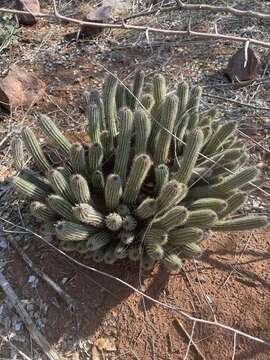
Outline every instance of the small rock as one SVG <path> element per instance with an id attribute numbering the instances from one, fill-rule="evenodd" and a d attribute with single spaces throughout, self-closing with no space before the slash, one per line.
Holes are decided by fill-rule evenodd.
<path id="1" fill-rule="evenodd" d="M 0 105 L 6 109 L 10 111 L 15 109 L 20 106 L 29 106 L 38 102 L 45 94 L 45 90 L 46 86 L 44 82 L 39 79 L 33 74 L 16 65 L 11 65 L 8 74 L 4 79 L 0 81 Z"/>
<path id="2" fill-rule="evenodd" d="M 40 13 L 40 7 L 39 0 L 17 0 L 15 6 L 17 10 L 26 11 L 33 13 Z M 18 14 L 18 20 L 20 24 L 25 25 L 34 25 L 37 21 L 37 20 L 33 15 L 29 14 Z"/>
<path id="3" fill-rule="evenodd" d="M 258 73 L 260 69 L 261 63 L 259 55 L 251 48 L 249 47 L 247 51 L 247 60 L 246 57 L 246 52 L 244 47 L 236 52 L 229 60 L 228 65 L 226 70 L 226 74 L 232 82 L 238 83 L 241 85 L 246 85 L 251 81 L 255 80 Z"/>
<path id="4" fill-rule="evenodd" d="M 95 344 L 99 350 L 103 350 L 111 352 L 112 351 L 116 351 L 115 339 L 111 338 L 112 339 L 106 338 L 100 338 L 96 340 Z"/>
<path id="5" fill-rule="evenodd" d="M 88 13 L 84 16 L 83 21 L 87 21 L 97 23 L 101 23 L 105 22 L 111 17 L 112 11 L 112 7 L 109 5 L 103 5 L 97 8 L 88 8 Z M 89 36 L 90 35 L 92 36 L 101 33 L 103 30 L 103 28 L 99 26 L 82 25 L 81 28 L 81 34 Z"/>

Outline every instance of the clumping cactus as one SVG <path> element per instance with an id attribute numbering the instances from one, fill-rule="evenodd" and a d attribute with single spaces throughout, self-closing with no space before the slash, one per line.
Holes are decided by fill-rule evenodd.
<path id="1" fill-rule="evenodd" d="M 156 262 L 161 262 L 170 272 L 181 268 L 183 259 L 201 254 L 201 243 L 214 232 L 250 230 L 266 226 L 269 220 L 263 215 L 241 216 L 235 214 L 246 200 L 247 194 L 258 181 L 256 167 L 245 165 L 249 159 L 244 145 L 237 136 L 235 123 L 215 119 L 215 108 L 201 114 L 200 109 L 201 88 L 197 86 L 191 89 L 185 80 L 179 84 L 174 94 L 167 94 L 165 78 L 160 74 L 154 76 L 152 93 L 143 91 L 145 78 L 143 70 L 135 74 L 134 85 L 122 84 L 112 73 L 105 81 L 102 94 L 93 89 L 84 93 L 84 103 L 87 120 L 86 130 L 90 140 L 89 144 L 71 143 L 49 117 L 41 114 L 38 122 L 42 130 L 56 149 L 54 153 L 59 154 L 59 161 L 53 163 L 54 156 L 48 157 L 32 130 L 26 127 L 12 142 L 11 146 L 17 175 L 12 178 L 13 185 L 17 192 L 31 199 L 30 212 L 40 221 L 45 223 L 63 251 L 76 252 L 96 262 L 111 264 L 121 260 L 139 261 L 145 270 L 151 270 Z M 24 147 L 33 160 L 33 170 L 25 166 Z"/>

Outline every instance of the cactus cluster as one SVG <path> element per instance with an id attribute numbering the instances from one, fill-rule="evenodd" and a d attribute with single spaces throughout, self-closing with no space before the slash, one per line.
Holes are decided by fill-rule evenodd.
<path id="1" fill-rule="evenodd" d="M 245 146 L 237 136 L 235 122 L 217 120 L 215 109 L 201 113 L 199 107 L 202 90 L 199 86 L 192 88 L 184 81 L 178 84 L 176 91 L 168 94 L 164 77 L 159 74 L 153 77 L 152 93 L 144 93 L 144 72 L 138 71 L 132 86 L 125 85 L 112 75 L 105 80 L 101 94 L 95 90 L 86 91 L 83 95 L 86 115 L 88 119 L 86 130 L 89 136 L 89 143 L 71 143 L 56 126 L 53 120 L 45 115 L 39 115 L 39 125 L 61 156 L 61 166 L 54 165 L 41 147 L 33 131 L 28 126 L 23 129 L 20 137 L 13 139 L 12 144 L 15 166 L 19 174 L 11 179 L 18 192 L 31 198 L 30 210 L 35 217 L 44 222 L 57 239 L 59 247 L 65 251 L 77 252 L 97 262 L 112 264 L 119 259 L 127 258 L 133 261 L 140 261 L 144 269 L 151 269 L 157 261 L 163 263 L 170 271 L 181 268 L 181 260 L 200 254 L 202 241 L 208 238 L 212 231 L 235 231 L 255 229 L 267 225 L 266 216 L 238 216 L 234 214 L 245 201 L 247 192 L 252 190 L 251 183 L 258 181 L 256 168 L 247 165 L 248 157 Z M 36 171 L 25 167 L 24 147 L 34 161 Z"/>

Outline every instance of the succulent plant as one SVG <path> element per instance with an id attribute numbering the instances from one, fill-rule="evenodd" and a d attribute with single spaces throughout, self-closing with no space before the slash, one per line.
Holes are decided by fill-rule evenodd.
<path id="1" fill-rule="evenodd" d="M 244 145 L 237 136 L 235 123 L 215 119 L 215 108 L 203 113 L 200 110 L 201 87 L 191 89 L 186 82 L 180 82 L 175 93 L 167 94 L 165 77 L 159 74 L 153 77 L 153 93 L 143 93 L 145 74 L 141 71 L 136 74 L 133 86 L 121 84 L 114 75 L 109 75 L 104 84 L 102 94 L 95 90 L 84 92 L 84 104 L 88 123 L 86 130 L 89 136 L 89 143 L 71 143 L 58 128 L 53 120 L 42 114 L 39 118 L 39 125 L 61 156 L 61 167 L 54 164 L 43 150 L 32 130 L 27 127 L 22 130 L 21 137 L 12 140 L 14 163 L 19 175 L 12 177 L 12 183 L 18 192 L 29 197 L 32 201 L 30 208 L 33 215 L 48 226 L 55 235 L 60 248 L 65 251 L 75 251 L 97 262 L 112 264 L 118 260 L 127 258 L 132 261 L 140 261 L 144 269 L 150 270 L 156 262 L 161 262 L 170 270 L 178 270 L 182 265 L 182 259 L 201 254 L 200 244 L 214 231 L 227 231 L 250 230 L 265 226 L 268 220 L 265 216 L 239 216 L 234 214 L 245 201 L 247 191 L 252 191 L 252 182 L 258 180 L 256 167 L 246 165 L 249 158 Z M 32 159 L 36 171 L 25 166 L 23 144 Z"/>

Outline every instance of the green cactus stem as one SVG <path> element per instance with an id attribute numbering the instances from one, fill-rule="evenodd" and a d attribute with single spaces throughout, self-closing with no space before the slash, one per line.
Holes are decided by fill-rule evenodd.
<path id="1" fill-rule="evenodd" d="M 72 252 L 76 250 L 77 248 L 78 242 L 68 241 L 60 241 L 59 244 L 60 249 L 61 249 L 66 252 Z"/>
<path id="2" fill-rule="evenodd" d="M 105 118 L 104 111 L 104 104 L 102 99 L 98 91 L 96 90 L 91 90 L 89 94 L 89 103 L 93 103 L 97 105 L 99 110 L 100 116 L 100 130 L 106 130 Z M 86 106 L 88 105 L 86 104 L 85 104 Z"/>
<path id="3" fill-rule="evenodd" d="M 125 187 L 123 197 L 123 201 L 128 204 L 135 204 L 143 183 L 149 171 L 152 164 L 152 162 L 150 158 L 147 154 L 142 154 L 135 157 L 132 163 L 132 166 Z"/>
<path id="4" fill-rule="evenodd" d="M 72 208 L 73 212 L 73 215 L 81 222 L 99 228 L 103 228 L 105 224 L 105 218 L 101 213 L 94 209 L 91 205 L 87 204 L 79 204 Z"/>
<path id="5" fill-rule="evenodd" d="M 95 171 L 97 170 L 101 170 L 102 162 L 104 154 L 103 151 L 102 145 L 98 143 L 94 143 L 90 145 L 89 144 L 88 151 L 88 158 L 87 156 L 88 170 L 89 174 L 91 174 Z"/>
<path id="6" fill-rule="evenodd" d="M 130 245 L 135 239 L 135 237 L 134 233 L 126 231 L 122 231 L 120 237 L 121 242 L 126 245 Z"/>
<path id="7" fill-rule="evenodd" d="M 247 196 L 245 193 L 239 192 L 227 199 L 227 206 L 224 210 L 220 212 L 219 216 L 220 218 L 224 218 L 228 216 L 228 215 L 237 211 L 245 202 L 247 198 Z"/>
<path id="8" fill-rule="evenodd" d="M 62 197 L 58 195 L 57 195 L 52 194 L 47 197 L 47 200 L 49 207 L 64 218 L 68 220 L 73 221 L 75 220 L 72 209 L 72 204 Z"/>
<path id="9" fill-rule="evenodd" d="M 182 257 L 187 258 L 189 258 L 197 256 L 201 254 L 201 249 L 199 245 L 195 243 L 190 243 L 183 245 L 179 251 L 179 255 Z"/>
<path id="10" fill-rule="evenodd" d="M 180 269 L 181 269 L 182 265 L 183 265 L 181 260 L 176 254 L 172 253 L 166 253 L 163 259 L 162 260 L 163 263 L 167 269 L 167 270 L 172 271 L 176 271 Z"/>
<path id="11" fill-rule="evenodd" d="M 185 113 L 181 118 L 176 127 L 175 131 L 176 135 L 176 140 L 175 138 L 177 152 L 178 154 L 182 150 L 184 143 L 184 141 L 183 141 L 186 134 L 187 129 L 189 121 L 189 114 L 187 113 Z"/>
<path id="12" fill-rule="evenodd" d="M 137 71 L 135 75 L 133 88 L 132 91 L 132 95 L 131 97 L 129 106 L 132 111 L 133 111 L 136 109 L 137 105 L 140 100 L 143 89 L 145 75 L 144 71 L 140 70 L 142 71 Z"/>
<path id="13" fill-rule="evenodd" d="M 118 82 L 117 78 L 112 74 L 110 74 L 107 78 L 104 83 L 103 90 L 103 95 L 104 109 L 106 128 L 109 132 L 109 136 L 114 138 L 117 134 L 116 117 L 116 102 L 115 100 Z"/>
<path id="14" fill-rule="evenodd" d="M 109 132 L 106 130 L 105 130 L 101 132 L 100 139 L 102 146 L 104 154 L 108 154 L 112 151 L 113 147 L 113 143 L 111 138 L 110 137 Z"/>
<path id="15" fill-rule="evenodd" d="M 110 245 L 106 251 L 104 257 L 103 261 L 107 264 L 112 264 L 116 262 L 117 258 L 115 254 L 115 246 Z"/>
<path id="16" fill-rule="evenodd" d="M 119 205 L 121 197 L 123 192 L 122 188 L 122 184 L 120 176 L 116 174 L 110 174 L 107 178 L 106 182 L 105 191 L 105 199 L 106 207 L 109 211 L 113 211 L 116 210 Z"/>
<path id="17" fill-rule="evenodd" d="M 17 137 L 13 137 L 11 141 L 11 153 L 12 155 L 15 168 L 17 171 L 21 171 L 24 167 L 25 166 L 25 162 L 23 146 L 23 142 L 21 138 Z"/>
<path id="18" fill-rule="evenodd" d="M 70 157 L 71 165 L 75 172 L 79 174 L 84 174 L 85 172 L 86 167 L 85 152 L 84 148 L 79 142 L 72 144 L 70 150 Z"/>
<path id="19" fill-rule="evenodd" d="M 87 180 L 81 175 L 77 174 L 72 176 L 70 182 L 70 187 L 74 197 L 76 201 L 76 203 L 90 203 L 91 199 L 90 191 L 89 188 Z"/>
<path id="20" fill-rule="evenodd" d="M 62 150 L 64 154 L 68 156 L 69 154 L 71 145 L 67 138 L 65 137 L 55 124 L 54 121 L 47 116 L 43 114 L 42 113 L 39 117 L 39 124 L 42 129 L 44 132 L 52 142 Z"/>
<path id="21" fill-rule="evenodd" d="M 128 256 L 131 261 L 139 261 L 142 255 L 142 250 L 140 246 L 133 244 L 135 245 L 131 245 L 128 249 Z"/>
<path id="22" fill-rule="evenodd" d="M 26 180 L 21 177 L 17 176 L 19 177 L 12 177 L 11 180 L 13 186 L 21 195 L 29 197 L 35 200 L 43 200 L 47 197 L 48 193 L 45 189 L 38 186 L 29 181 Z"/>
<path id="23" fill-rule="evenodd" d="M 37 173 L 27 168 L 25 168 L 21 171 L 20 176 L 20 177 L 27 181 L 28 181 L 33 184 L 45 191 L 46 193 L 50 193 L 53 192 L 52 188 L 49 183 L 49 182 L 46 178 L 41 176 Z"/>
<path id="24" fill-rule="evenodd" d="M 210 126 L 215 118 L 216 118 L 217 114 L 217 112 L 216 108 L 212 108 L 210 109 L 204 113 L 202 115 L 199 122 L 199 126 L 203 127 L 204 126 Z"/>
<path id="25" fill-rule="evenodd" d="M 92 257 L 95 262 L 100 263 L 104 260 L 105 253 L 108 247 L 109 246 L 105 246 L 99 249 L 94 252 Z"/>
<path id="26" fill-rule="evenodd" d="M 175 95 L 167 96 L 162 107 L 161 123 L 161 127 L 159 133 L 155 148 L 154 156 L 154 160 L 157 165 L 165 163 L 168 157 L 172 137 L 172 133 L 174 128 L 176 118 L 178 103 L 178 99 Z"/>
<path id="27" fill-rule="evenodd" d="M 121 84 L 118 84 L 117 88 L 116 97 L 116 102 L 117 110 L 119 110 L 123 107 L 126 107 L 128 105 L 127 102 L 127 90 L 125 86 Z"/>
<path id="28" fill-rule="evenodd" d="M 213 167 L 222 166 L 226 166 L 227 163 L 230 163 L 239 159 L 242 153 L 242 150 L 236 149 L 228 149 L 224 151 L 212 156 L 208 159 L 204 160 L 205 161 L 200 162 L 200 166 L 209 167 L 209 166 Z"/>
<path id="29" fill-rule="evenodd" d="M 118 243 L 115 248 L 114 251 L 115 257 L 118 259 L 123 259 L 127 257 L 128 255 L 128 249 L 127 245 L 123 244 L 125 243 L 119 242 Z"/>
<path id="30" fill-rule="evenodd" d="M 189 100 L 187 106 L 187 111 L 190 113 L 197 112 L 198 114 L 199 110 L 199 107 L 202 94 L 202 88 L 199 86 L 197 86 L 193 88 L 190 94 Z"/>
<path id="31" fill-rule="evenodd" d="M 184 226 L 191 227 L 210 228 L 218 219 L 217 215 L 213 210 L 207 209 L 201 209 L 199 210 L 189 211 L 188 219 L 187 220 Z"/>
<path id="32" fill-rule="evenodd" d="M 157 199 L 157 202 L 158 212 L 163 211 L 178 204 L 186 195 L 187 193 L 187 188 L 185 184 L 180 183 L 176 180 L 172 180 L 165 184 L 161 190 L 160 194 Z"/>
<path id="33" fill-rule="evenodd" d="M 36 201 L 35 201 L 31 203 L 30 207 L 30 211 L 34 217 L 35 216 L 38 219 L 47 222 L 51 222 L 57 220 L 58 216 L 59 217 L 53 210 L 48 207 L 43 203 Z"/>
<path id="34" fill-rule="evenodd" d="M 177 172 L 174 177 L 177 181 L 187 185 L 191 177 L 203 143 L 203 134 L 201 129 L 197 128 L 198 129 L 195 129 L 189 134 L 186 145 L 184 149 L 183 156 L 181 161 L 179 170 Z"/>
<path id="35" fill-rule="evenodd" d="M 97 170 L 93 172 L 91 178 L 92 184 L 96 192 L 97 191 L 99 193 L 103 193 L 105 188 L 105 181 L 104 176 L 102 171 L 98 170 Z"/>
<path id="36" fill-rule="evenodd" d="M 102 231 L 95 234 L 91 235 L 87 241 L 87 247 L 89 251 L 96 251 L 101 248 L 110 243 L 111 242 L 111 238 L 109 233 Z"/>
<path id="37" fill-rule="evenodd" d="M 236 127 L 236 126 L 235 122 L 231 121 L 232 122 L 227 122 L 219 127 L 217 131 L 214 132 L 205 148 L 203 152 L 205 155 L 209 155 L 215 153 L 228 138 L 229 137 L 233 134 Z"/>
<path id="38" fill-rule="evenodd" d="M 168 242 L 170 245 L 177 246 L 181 246 L 185 244 L 196 242 L 200 242 L 203 239 L 204 233 L 202 229 L 195 227 L 184 227 L 186 228 L 181 228 L 175 229 L 169 232 L 168 237 Z"/>
<path id="39" fill-rule="evenodd" d="M 255 215 L 253 216 L 247 216 L 236 218 L 226 220 L 222 220 L 215 223 L 211 228 L 211 230 L 216 231 L 240 231 L 253 230 L 259 228 L 265 227 L 268 223 L 268 219 L 267 216 L 259 215 Z"/>
<path id="40" fill-rule="evenodd" d="M 38 140 L 33 132 L 30 128 L 25 127 L 22 131 L 22 138 L 29 154 L 32 156 L 36 164 L 41 171 L 44 172 L 48 171 L 51 167 L 44 154 L 42 150 Z"/>
<path id="41" fill-rule="evenodd" d="M 56 167 L 56 170 L 60 172 L 65 178 L 68 182 L 72 174 L 70 170 L 67 166 L 58 166 L 60 167 Z"/>
<path id="42" fill-rule="evenodd" d="M 177 115 L 176 122 L 177 126 L 181 120 L 182 122 L 182 117 L 185 112 L 187 108 L 188 101 L 189 95 L 189 85 L 186 83 L 188 82 L 182 81 L 184 82 L 179 83 L 176 91 L 176 95 L 177 95 L 179 99 Z"/>
<path id="43" fill-rule="evenodd" d="M 123 220 L 121 216 L 119 214 L 115 213 L 111 213 L 105 217 L 105 223 L 108 229 L 112 231 L 117 231 L 121 229 L 122 228 Z"/>
<path id="44" fill-rule="evenodd" d="M 114 173 L 118 174 L 121 179 L 123 184 L 125 184 L 126 179 L 128 162 L 129 158 L 131 144 L 131 140 L 133 128 L 133 115 L 131 111 L 127 108 L 122 108 L 119 113 L 119 126 L 118 145 L 116 150 L 115 157 Z"/>
<path id="45" fill-rule="evenodd" d="M 156 243 L 147 243 L 145 247 L 146 249 L 147 254 L 154 260 L 159 260 L 163 258 L 164 256 L 164 250 L 162 246 L 160 244 Z"/>
<path id="46" fill-rule="evenodd" d="M 56 194 L 61 196 L 73 204 L 74 198 L 70 185 L 64 176 L 58 171 L 56 169 L 52 169 L 47 172 L 47 177 L 52 187 Z"/>
<path id="47" fill-rule="evenodd" d="M 185 207 L 181 206 L 177 206 L 170 209 L 162 216 L 154 220 L 153 225 L 153 226 L 161 228 L 167 230 L 165 231 L 169 231 L 185 223 L 188 217 L 188 211 Z"/>
<path id="48" fill-rule="evenodd" d="M 156 200 L 152 198 L 146 198 L 137 208 L 135 211 L 135 215 L 138 219 L 145 220 L 151 217 L 156 213 L 158 209 L 158 205 Z"/>
<path id="49" fill-rule="evenodd" d="M 56 227 L 56 235 L 59 240 L 66 241 L 73 241 L 71 242 L 83 241 L 88 240 L 90 236 L 94 235 L 96 233 L 96 229 L 93 227 L 83 225 L 67 221 L 62 221 L 57 223 Z"/>
<path id="50" fill-rule="evenodd" d="M 147 253 L 144 253 L 142 259 L 142 267 L 144 271 L 151 271 L 153 268 L 155 264 L 155 260 L 150 257 Z"/>
<path id="51" fill-rule="evenodd" d="M 169 180 L 169 168 L 164 164 L 162 164 L 155 167 L 155 185 L 154 192 L 157 194 L 159 194 L 162 188 Z"/>
<path id="52" fill-rule="evenodd" d="M 101 115 L 100 110 L 97 104 L 93 103 L 89 103 L 87 107 L 88 125 L 87 127 L 89 136 L 92 143 L 100 143 L 101 123 Z"/>
<path id="53" fill-rule="evenodd" d="M 212 210 L 220 216 L 221 216 L 222 213 L 225 212 L 229 203 L 229 200 L 226 201 L 222 199 L 216 198 L 201 198 L 189 204 L 188 205 L 189 210 L 195 210 L 208 209 Z"/>
<path id="54" fill-rule="evenodd" d="M 192 112 L 189 116 L 188 130 L 191 130 L 195 129 L 198 125 L 199 121 L 199 113 L 196 112 Z"/>
<path id="55" fill-rule="evenodd" d="M 151 112 L 155 102 L 154 98 L 152 94 L 145 94 L 142 96 L 141 103 L 141 104 L 144 110 L 148 110 L 146 111 Z"/>
<path id="56" fill-rule="evenodd" d="M 153 116 L 164 100 L 166 95 L 166 81 L 163 75 L 159 74 L 156 74 L 153 79 L 153 95 L 155 103 L 153 110 Z"/>
<path id="57" fill-rule="evenodd" d="M 117 211 L 116 212 L 122 217 L 126 217 L 124 216 L 130 215 L 131 212 L 129 207 L 125 204 L 121 204 L 117 207 Z"/>
<path id="58" fill-rule="evenodd" d="M 123 229 L 129 232 L 131 232 L 135 230 L 138 224 L 138 223 L 134 216 L 130 215 L 128 215 L 123 218 Z"/>
<path id="59" fill-rule="evenodd" d="M 147 152 L 147 148 L 148 140 L 151 130 L 151 123 L 147 115 L 144 110 L 137 110 L 134 114 L 134 118 L 135 138 L 135 154 L 145 153 Z"/>
<path id="60" fill-rule="evenodd" d="M 145 244 L 155 244 L 164 245 L 167 243 L 168 239 L 168 235 L 166 230 L 162 228 L 153 226 L 149 229 L 147 228 L 144 234 L 143 240 Z"/>

